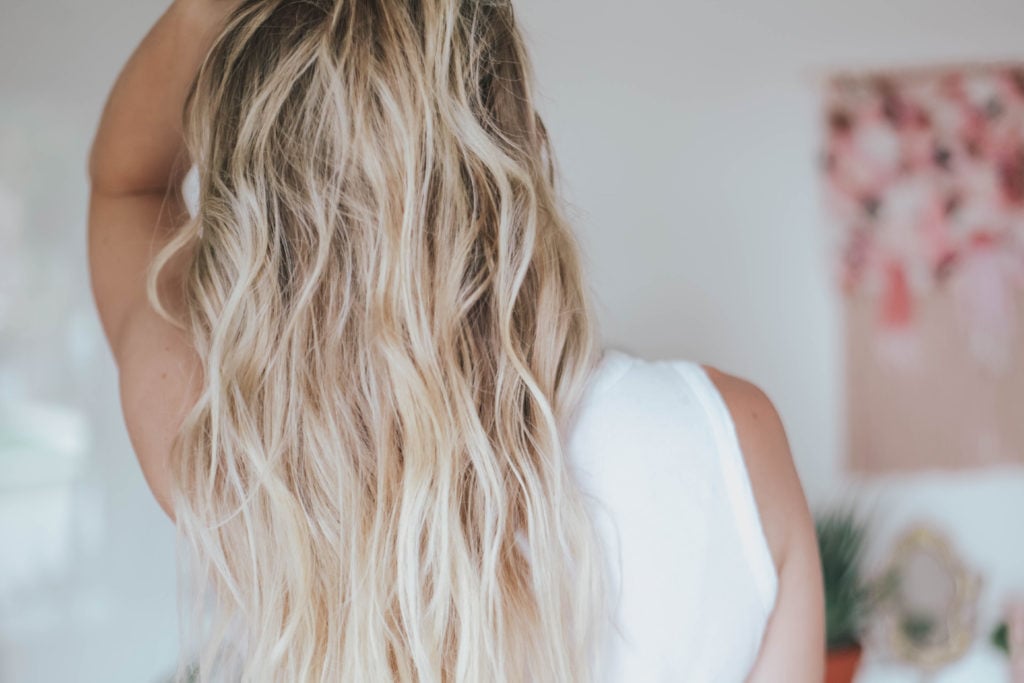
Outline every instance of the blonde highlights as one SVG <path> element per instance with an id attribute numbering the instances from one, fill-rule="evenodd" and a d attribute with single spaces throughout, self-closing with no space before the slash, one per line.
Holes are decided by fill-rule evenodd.
<path id="1" fill-rule="evenodd" d="M 199 211 L 155 261 L 154 273 L 180 250 L 191 253 L 184 279 L 185 325 L 203 362 L 202 394 L 182 427 L 173 459 L 176 518 L 195 586 L 210 589 L 197 595 L 198 679 L 261 681 L 591 681 L 596 643 L 606 621 L 601 545 L 566 457 L 564 436 L 600 353 L 576 246 L 555 191 L 553 163 L 545 130 L 534 109 L 529 64 L 510 4 L 501 0 L 245 0 L 233 13 L 197 76 L 186 110 L 186 134 L 200 177 Z"/>

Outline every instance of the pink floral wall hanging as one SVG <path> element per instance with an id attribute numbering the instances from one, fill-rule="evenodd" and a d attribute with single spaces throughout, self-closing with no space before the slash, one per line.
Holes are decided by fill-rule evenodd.
<path id="1" fill-rule="evenodd" d="M 849 441 L 851 462 L 857 469 L 882 470 L 964 466 L 1021 460 L 1024 453 L 1024 349 L 1020 327 L 1024 301 L 1024 66 L 999 65 L 839 76 L 831 80 L 826 94 L 824 168 L 826 206 L 839 233 L 839 281 L 846 301 Z"/>

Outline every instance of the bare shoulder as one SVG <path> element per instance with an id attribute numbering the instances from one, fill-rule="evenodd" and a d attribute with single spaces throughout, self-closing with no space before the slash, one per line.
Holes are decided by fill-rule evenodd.
<path id="1" fill-rule="evenodd" d="M 197 400 L 201 386 L 201 365 L 197 355 L 183 332 L 158 314 L 147 301 L 143 301 L 127 315 L 116 356 L 122 410 L 129 437 L 147 483 L 160 506 L 173 518 L 170 490 L 170 472 L 168 467 L 173 441 L 182 422 Z"/>
<path id="2" fill-rule="evenodd" d="M 794 464 L 782 420 L 768 396 L 754 384 L 711 368 L 706 368 L 708 375 L 721 394 L 732 416 L 766 537 L 779 576 L 779 592 L 758 659 L 749 681 L 756 682 L 780 680 L 818 682 L 823 678 L 824 646 L 824 612 L 820 562 L 812 517 Z"/>
<path id="3" fill-rule="evenodd" d="M 802 489 L 793 463 L 786 433 L 780 417 L 769 397 L 756 384 L 709 367 L 707 373 L 720 392 L 733 418 L 765 532 L 777 568 L 781 567 L 794 516 L 799 517 L 805 505 Z"/>

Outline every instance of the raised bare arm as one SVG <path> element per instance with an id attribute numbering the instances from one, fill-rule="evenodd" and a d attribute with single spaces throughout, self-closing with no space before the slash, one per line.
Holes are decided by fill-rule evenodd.
<path id="1" fill-rule="evenodd" d="M 134 51 L 112 88 L 90 151 L 89 170 L 91 185 L 88 222 L 89 263 L 92 288 L 100 320 L 117 364 L 122 407 L 129 436 L 147 482 L 162 508 L 173 518 L 167 464 L 172 440 L 186 412 L 194 403 L 199 386 L 200 364 L 192 348 L 180 331 L 155 313 L 146 297 L 146 272 L 153 254 L 188 216 L 180 187 L 190 165 L 183 142 L 182 111 L 188 88 L 234 0 L 178 0 L 171 4 Z M 173 287 L 165 286 L 178 278 L 184 258 L 167 265 L 160 281 L 168 308 L 177 309 Z"/>

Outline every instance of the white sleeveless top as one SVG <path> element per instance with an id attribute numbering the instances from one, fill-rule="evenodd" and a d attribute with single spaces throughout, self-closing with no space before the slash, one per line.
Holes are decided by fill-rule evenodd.
<path id="1" fill-rule="evenodd" d="M 717 682 L 738 683 L 745 680 L 756 658 L 777 593 L 777 576 L 763 530 L 731 416 L 719 392 L 700 365 L 682 360 L 647 361 L 617 350 L 606 350 L 579 406 L 567 442 L 570 463 L 585 494 L 607 549 L 615 624 L 600 652 L 600 680 L 609 683 Z"/>

